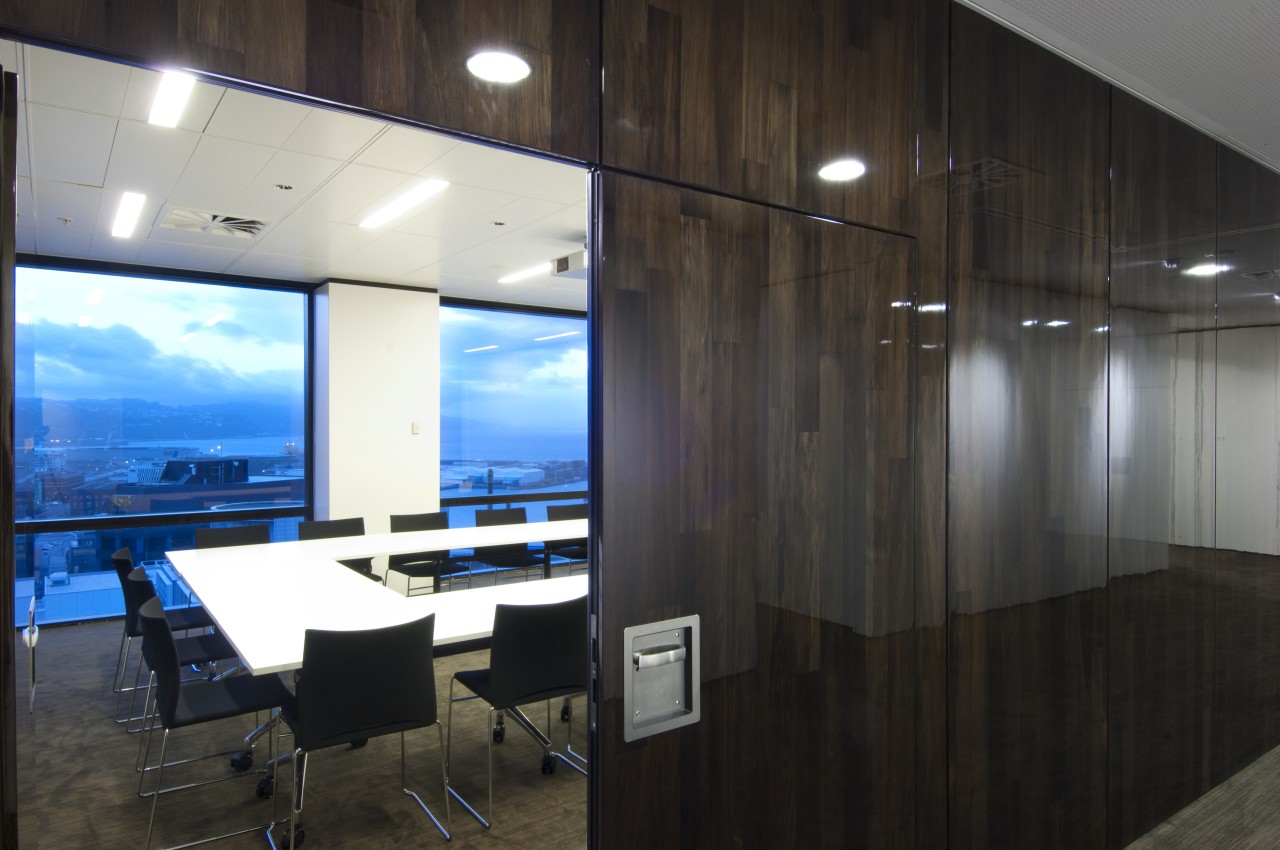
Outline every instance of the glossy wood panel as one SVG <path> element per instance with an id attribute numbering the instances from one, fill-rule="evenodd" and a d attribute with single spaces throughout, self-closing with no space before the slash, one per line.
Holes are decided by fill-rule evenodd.
<path id="1" fill-rule="evenodd" d="M 938 34 L 926 18 L 939 15 L 940 0 L 830 0 L 793 4 L 762 0 L 604 0 L 604 62 L 603 163 L 725 193 L 906 232 L 911 224 L 908 206 L 918 160 L 918 138 L 930 104 L 926 97 Z M 816 176 L 822 165 L 851 156 L 864 161 L 867 175 L 851 182 L 829 183 Z"/>
<path id="2" fill-rule="evenodd" d="M 1217 264 L 1228 267 L 1216 276 L 1219 306 L 1215 541 L 1216 545 L 1214 741 L 1213 779 L 1220 782 L 1280 743 L 1280 679 L 1275 674 L 1280 657 L 1280 499 L 1275 485 L 1280 477 L 1280 328 L 1280 198 L 1280 176 L 1233 152 L 1219 148 Z"/>
<path id="3" fill-rule="evenodd" d="M 599 5 L 568 0 L 437 0 L 428 4 L 406 0 L 267 0 L 245 3 L 216 0 L 176 3 L 165 0 L 56 0 L 46 3 L 0 1 L 0 24 L 59 38 L 87 47 L 122 53 L 156 63 L 173 63 L 537 149 L 586 160 L 596 160 L 599 92 L 597 54 Z M 525 59 L 534 71 L 526 81 L 510 86 L 483 83 L 466 72 L 465 60 L 480 49 L 508 49 Z"/>
<path id="4" fill-rule="evenodd" d="M 914 846 L 914 497 L 910 416 L 913 370 L 912 241 L 630 177 L 606 174 L 603 183 L 603 263 L 593 315 L 602 364 L 596 379 L 601 420 L 602 601 L 601 753 L 594 763 L 601 789 L 598 846 L 614 848 L 737 846 Z M 622 743 L 622 627 L 694 612 L 702 616 L 702 722 L 632 744 Z"/>
<path id="5" fill-rule="evenodd" d="M 1212 748 L 1213 640 L 1213 583 L 1215 292 L 1211 280 L 1186 273 L 1214 251 L 1216 146 L 1210 139 L 1135 98 L 1116 91 L 1112 103 L 1112 221 L 1110 338 L 1108 663 L 1109 847 L 1123 847 L 1209 789 Z"/>
<path id="6" fill-rule="evenodd" d="M 953 162 L 951 196 L 949 568 L 950 848 L 1078 848 L 1103 846 L 1106 820 L 1106 335 L 1096 330 L 1106 325 L 1108 88 L 1101 82 L 965 9 L 952 9 L 951 133 Z"/>

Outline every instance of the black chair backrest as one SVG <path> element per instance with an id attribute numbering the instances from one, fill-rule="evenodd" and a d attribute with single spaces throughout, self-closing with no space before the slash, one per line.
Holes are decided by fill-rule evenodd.
<path id="1" fill-rule="evenodd" d="M 390 532 L 423 531 L 449 529 L 448 513 L 443 511 L 412 514 L 390 515 Z M 394 554 L 388 556 L 388 565 L 393 568 L 404 564 L 446 560 L 448 556 L 448 550 L 441 550 L 408 554 Z"/>
<path id="2" fill-rule="evenodd" d="M 304 521 L 298 523 L 297 530 L 299 540 L 314 540 L 338 537 L 359 536 L 365 534 L 363 517 L 340 519 Z"/>
<path id="3" fill-rule="evenodd" d="M 261 523 L 238 526 L 197 528 L 195 532 L 195 549 L 201 549 L 270 543 L 270 525 Z"/>
<path id="4" fill-rule="evenodd" d="M 377 629 L 348 631 L 306 630 L 301 670 L 296 675 L 297 719 L 295 746 L 306 751 L 430 725 L 437 721 L 436 689 L 433 662 L 434 613 L 418 620 Z"/>
<path id="5" fill-rule="evenodd" d="M 587 596 L 561 602 L 532 605 L 496 605 L 490 652 L 490 683 L 494 697 L 491 703 L 497 709 L 586 690 L 589 682 Z"/>
<path id="6" fill-rule="evenodd" d="M 475 514 L 477 527 L 486 527 L 527 523 L 527 516 L 525 507 L 514 507 L 502 509 L 477 510 Z M 525 544 L 503 544 L 475 548 L 476 557 L 481 557 L 486 553 L 497 556 L 524 553 L 529 551 L 529 547 Z"/>
<path id="7" fill-rule="evenodd" d="M 157 709 L 162 725 L 166 728 L 173 728 L 180 687 L 177 649 L 160 600 L 154 595 L 140 606 L 138 614 L 143 637 L 143 652 L 148 665 L 156 676 L 155 696 Z M 143 574 L 143 580 L 150 584 Z"/>
<path id="8" fill-rule="evenodd" d="M 135 568 L 129 547 L 122 547 L 111 555 L 112 564 L 117 574 L 124 598 L 125 610 L 125 634 L 130 637 L 137 637 L 141 635 L 140 627 L 137 621 L 137 607 L 132 604 L 129 576 Z"/>
<path id="9" fill-rule="evenodd" d="M 548 521 L 558 521 L 584 519 L 588 519 L 588 506 L 586 502 L 580 503 L 557 505 L 548 505 L 546 509 Z"/>

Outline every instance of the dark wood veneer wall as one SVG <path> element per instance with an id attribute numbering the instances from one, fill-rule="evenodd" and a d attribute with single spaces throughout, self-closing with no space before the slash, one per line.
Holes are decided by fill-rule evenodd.
<path id="1" fill-rule="evenodd" d="M 600 351 L 594 406 L 604 431 L 598 465 L 602 647 L 600 752 L 595 753 L 598 846 L 1119 847 L 1280 740 L 1274 556 L 1223 551 L 1215 493 L 1248 490 L 1215 465 L 1218 337 L 1275 321 L 1258 311 L 1258 287 L 1225 279 L 1193 289 L 1165 260 L 1231 250 L 1276 270 L 1276 177 L 965 9 L 937 0 L 599 0 L 266 0 L 252 4 L 219 0 L 0 0 L 0 24 L 94 49 L 180 64 L 601 165 L 602 240 L 592 321 Z M 621 741 L 621 627 L 685 613 L 703 615 L 704 713 L 700 725 L 631 745 Z M 485 46 L 515 47 L 535 69 L 532 85 L 509 90 L 472 81 L 464 57 Z M 868 175 L 847 185 L 815 180 L 819 165 L 845 155 L 865 159 Z"/>

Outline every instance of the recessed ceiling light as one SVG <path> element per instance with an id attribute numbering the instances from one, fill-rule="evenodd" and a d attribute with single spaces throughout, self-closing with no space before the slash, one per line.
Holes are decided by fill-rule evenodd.
<path id="1" fill-rule="evenodd" d="M 946 308 L 946 305 L 941 303 L 933 303 L 929 304 L 923 304 L 918 308 L 920 312 L 945 312 Z"/>
<path id="2" fill-rule="evenodd" d="M 447 181 L 431 178 L 393 199 L 360 222 L 360 228 L 371 229 L 380 227 L 398 218 L 440 192 L 449 185 Z"/>
<path id="3" fill-rule="evenodd" d="M 164 72 L 149 114 L 148 123 L 160 126 L 175 127 L 180 119 L 194 86 L 195 80 L 191 75 L 179 72 Z"/>
<path id="4" fill-rule="evenodd" d="M 477 352 L 497 349 L 499 347 L 496 345 L 490 345 L 470 349 L 466 349 L 463 353 L 472 353 Z"/>
<path id="5" fill-rule="evenodd" d="M 473 75 L 488 82 L 508 84 L 517 82 L 529 76 L 532 70 L 526 62 L 513 54 L 497 51 L 476 53 L 467 60 L 466 66 Z"/>
<path id="6" fill-rule="evenodd" d="M 1228 271 L 1230 266 L 1211 263 L 1204 263 L 1185 270 L 1184 274 L 1196 276 L 1212 276 L 1218 273 Z"/>
<path id="7" fill-rule="evenodd" d="M 1027 327 L 1031 327 L 1035 326 L 1039 324 L 1039 319 L 1028 319 L 1021 322 L 1022 326 Z"/>
<path id="8" fill-rule="evenodd" d="M 517 282 L 539 276 L 551 275 L 552 269 L 552 262 L 546 262 L 506 275 L 497 281 L 504 284 Z"/>
<path id="9" fill-rule="evenodd" d="M 537 338 L 532 341 L 544 341 L 578 335 L 580 331 L 571 331 Z"/>
<path id="10" fill-rule="evenodd" d="M 128 238 L 132 235 L 146 199 L 144 194 L 129 192 L 124 192 L 121 198 L 113 224 L 111 232 L 113 237 Z"/>
<path id="11" fill-rule="evenodd" d="M 834 161 L 825 166 L 818 172 L 818 176 L 825 180 L 834 182 L 847 181 L 859 178 L 866 172 L 866 165 L 860 160 L 853 158 Z"/>
<path id="12" fill-rule="evenodd" d="M 1052 320 L 1045 323 L 1049 327 L 1061 327 L 1068 326 L 1071 322 L 1064 320 Z"/>
<path id="13" fill-rule="evenodd" d="M 224 314 L 218 313 L 203 322 L 204 327 L 212 327 L 222 322 L 226 318 Z"/>

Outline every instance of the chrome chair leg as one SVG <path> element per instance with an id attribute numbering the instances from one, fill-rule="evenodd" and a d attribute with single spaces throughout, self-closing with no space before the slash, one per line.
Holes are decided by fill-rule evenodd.
<path id="1" fill-rule="evenodd" d="M 475 697 L 467 697 L 454 700 L 454 680 L 450 680 L 450 695 L 448 703 L 447 716 L 448 731 L 445 748 L 445 780 L 447 796 L 452 796 L 473 817 L 486 829 L 490 829 L 491 823 L 483 817 L 460 795 L 455 791 L 450 783 L 451 769 L 451 741 L 453 724 L 452 719 L 452 706 L 455 701 L 465 701 Z M 489 735 L 490 759 L 490 768 L 492 753 L 492 735 Z M 492 781 L 490 769 L 490 791 Z M 491 804 L 490 806 L 490 818 L 492 817 Z"/>

